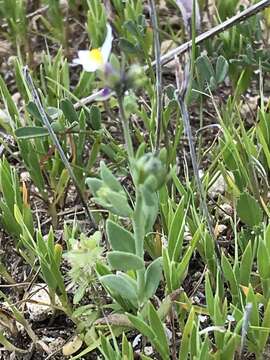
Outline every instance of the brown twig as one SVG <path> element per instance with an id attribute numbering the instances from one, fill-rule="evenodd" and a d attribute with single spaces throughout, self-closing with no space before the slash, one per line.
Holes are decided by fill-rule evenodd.
<path id="1" fill-rule="evenodd" d="M 196 45 L 197 45 L 210 38 L 215 36 L 220 33 L 223 32 L 260 12 L 266 8 L 270 6 L 270 0 L 263 0 L 258 3 L 251 6 L 238 14 L 207 31 L 203 33 L 196 37 L 195 41 Z M 192 44 L 191 40 L 170 51 L 166 54 L 162 56 L 160 60 L 162 65 L 164 65 L 170 61 L 174 59 L 174 57 L 180 55 L 191 49 Z M 157 65 L 154 60 L 151 64 L 153 66 Z M 148 67 L 146 65 L 146 70 Z"/>

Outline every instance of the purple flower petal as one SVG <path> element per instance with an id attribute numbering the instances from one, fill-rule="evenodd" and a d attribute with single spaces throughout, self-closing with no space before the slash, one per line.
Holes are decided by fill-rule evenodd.
<path id="1" fill-rule="evenodd" d="M 110 96 L 111 90 L 107 87 L 105 87 L 102 91 L 102 92 L 101 96 L 105 96 L 106 98 L 109 94 Z"/>

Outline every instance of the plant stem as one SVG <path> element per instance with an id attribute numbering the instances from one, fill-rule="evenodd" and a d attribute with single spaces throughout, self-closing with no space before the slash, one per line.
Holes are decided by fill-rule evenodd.
<path id="1" fill-rule="evenodd" d="M 215 238 L 214 230 L 210 214 L 209 213 L 206 200 L 206 196 L 203 187 L 199 174 L 199 170 L 197 161 L 196 156 L 195 148 L 192 137 L 192 133 L 190 123 L 189 115 L 185 101 L 179 92 L 177 99 L 181 110 L 183 119 L 188 140 L 191 158 L 194 175 L 198 190 L 200 198 L 200 202 L 203 213 L 206 220 L 209 232 L 214 242 L 217 259 L 220 266 L 221 256 L 221 252 L 218 244 Z"/>
<path id="2" fill-rule="evenodd" d="M 135 245 L 136 255 L 144 260 L 144 242 L 145 232 L 144 230 L 145 226 L 144 215 L 142 210 L 143 206 L 143 195 L 140 186 L 137 186 L 136 191 L 136 203 L 134 211 L 133 220 L 133 227 L 134 231 Z M 139 302 L 142 303 L 144 294 L 145 282 L 145 269 L 137 270 L 137 283 L 139 298 Z"/>
<path id="3" fill-rule="evenodd" d="M 160 59 L 161 57 L 160 43 L 159 34 L 159 30 L 156 10 L 155 1 L 153 0 L 149 0 L 150 7 L 151 11 L 151 20 L 153 29 L 154 39 L 155 56 L 156 68 L 156 140 L 155 149 L 156 153 L 159 151 L 161 134 L 162 118 L 162 71 Z"/>
<path id="4" fill-rule="evenodd" d="M 125 144 L 128 155 L 129 161 L 130 163 L 133 158 L 134 158 L 134 152 L 131 138 L 130 133 L 129 125 L 128 120 L 126 117 L 126 116 L 123 104 L 123 96 L 121 95 L 117 95 L 118 99 L 120 116 L 122 124 L 124 136 Z"/>
<path id="5" fill-rule="evenodd" d="M 133 222 L 133 226 L 135 242 L 135 251 L 137 256 L 144 260 L 144 248 L 145 226 L 144 215 L 142 210 L 143 206 L 143 196 L 140 185 L 135 183 L 133 178 L 136 190 L 136 194 L 135 205 L 132 222 Z M 119 110 L 123 129 L 126 149 L 127 149 L 131 175 L 134 174 L 131 165 L 134 158 L 134 152 L 131 137 L 130 135 L 128 119 L 126 117 L 123 104 L 123 95 L 118 93 Z M 145 268 L 137 271 L 137 284 L 139 304 L 142 305 L 144 297 L 145 279 Z"/>

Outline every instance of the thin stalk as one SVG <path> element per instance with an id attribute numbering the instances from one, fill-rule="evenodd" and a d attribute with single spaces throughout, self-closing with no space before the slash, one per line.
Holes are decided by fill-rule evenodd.
<path id="1" fill-rule="evenodd" d="M 143 204 L 143 196 L 139 185 L 136 189 L 136 203 L 134 211 L 133 220 L 133 227 L 134 231 L 135 245 L 136 255 L 144 260 L 144 240 L 145 234 L 144 230 L 145 226 L 144 215 L 142 210 Z M 145 269 L 137 270 L 137 284 L 139 296 L 138 295 L 140 304 L 143 302 L 145 283 Z"/>
<path id="2" fill-rule="evenodd" d="M 134 153 L 131 136 L 130 137 L 130 132 L 128 120 L 126 117 L 126 116 L 123 104 L 123 97 L 122 95 L 118 95 L 118 99 L 120 116 L 122 124 L 124 135 L 125 144 L 126 148 L 128 154 L 129 162 L 134 158 Z"/>
<path id="3" fill-rule="evenodd" d="M 209 213 L 206 200 L 206 196 L 203 187 L 199 174 L 199 170 L 196 156 L 195 147 L 193 141 L 192 132 L 191 128 L 189 115 L 185 101 L 179 92 L 177 97 L 185 127 L 186 133 L 188 140 L 191 158 L 194 175 L 199 194 L 200 198 L 200 202 L 203 213 L 206 220 L 209 232 L 214 242 L 216 254 L 220 263 L 221 257 L 221 252 L 218 244 L 215 238 L 214 230 L 210 214 Z"/>
<path id="4" fill-rule="evenodd" d="M 136 255 L 142 259 L 144 259 L 144 250 L 145 224 L 144 215 L 142 211 L 143 203 L 143 195 L 140 186 L 135 184 L 136 190 L 136 196 L 135 205 L 132 222 L 133 222 L 133 226 L 135 242 L 135 249 Z M 124 134 L 125 144 L 127 150 L 130 168 L 131 176 L 133 173 L 132 166 L 132 161 L 134 158 L 134 152 L 131 137 L 130 135 L 128 119 L 126 117 L 123 105 L 123 98 L 122 94 L 118 94 L 118 99 L 120 116 L 122 124 Z M 145 279 L 145 269 L 137 270 L 137 283 L 138 295 L 140 306 L 143 302 L 144 297 Z"/>
<path id="5" fill-rule="evenodd" d="M 94 228 L 97 229 L 97 226 L 93 217 L 84 198 L 83 193 L 77 181 L 76 177 L 70 164 L 64 152 L 54 131 L 51 125 L 47 115 L 41 103 L 38 93 L 36 89 L 29 71 L 26 66 L 24 69 L 24 76 L 27 83 L 30 89 L 33 99 L 33 100 L 37 107 L 42 119 L 44 124 L 48 131 L 53 142 L 56 147 L 63 162 L 68 172 L 70 177 L 73 181 L 76 188 L 81 201 L 85 209 L 87 215 Z"/>
<path id="6" fill-rule="evenodd" d="M 199 165 L 201 161 L 203 156 L 202 145 L 202 133 L 201 131 L 199 132 L 198 147 L 198 154 L 197 156 L 198 160 Z M 200 127 L 200 131 L 202 128 L 203 130 L 203 100 L 201 95 L 200 98 L 200 104 L 199 111 Z"/>
<path id="7" fill-rule="evenodd" d="M 161 57 L 160 43 L 158 22 L 156 8 L 154 0 L 149 0 L 150 7 L 151 11 L 151 20 L 153 29 L 154 39 L 155 58 L 156 66 L 156 140 L 155 149 L 156 153 L 158 153 L 160 146 L 161 133 L 162 121 L 162 71 L 160 59 Z"/>

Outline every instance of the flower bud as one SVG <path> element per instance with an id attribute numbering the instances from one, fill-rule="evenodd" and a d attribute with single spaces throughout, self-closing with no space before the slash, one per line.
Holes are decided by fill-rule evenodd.
<path id="1" fill-rule="evenodd" d="M 145 184 L 150 190 L 155 191 L 162 186 L 166 178 L 166 172 L 167 174 L 166 168 L 160 158 L 151 153 L 147 153 L 138 159 L 136 163 L 137 177 L 137 182 L 140 184 Z"/>

